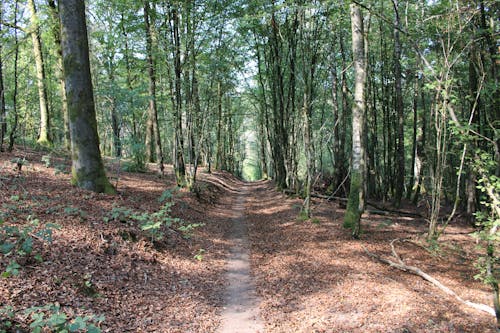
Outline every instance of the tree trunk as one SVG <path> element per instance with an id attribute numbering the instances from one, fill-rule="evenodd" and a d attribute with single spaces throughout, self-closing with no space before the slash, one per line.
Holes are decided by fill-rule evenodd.
<path id="1" fill-rule="evenodd" d="M 153 160 L 151 147 L 153 146 L 155 149 L 156 160 L 158 164 L 158 171 L 161 176 L 164 172 L 164 161 L 161 142 L 161 138 L 159 128 L 156 95 L 156 81 L 155 64 L 153 54 L 153 46 L 152 31 L 150 23 L 150 13 L 149 1 L 144 1 L 144 17 L 146 33 L 146 40 L 149 83 L 149 103 L 146 138 L 146 146 L 150 163 Z"/>
<path id="2" fill-rule="evenodd" d="M 69 127 L 69 120 L 67 106 L 66 93 L 66 89 L 63 74 L 63 64 L 60 35 L 58 11 L 57 6 L 54 0 L 48 0 L 48 5 L 50 10 L 50 14 L 53 21 L 53 27 L 51 31 L 55 42 L 57 55 L 57 76 L 59 81 L 59 85 L 61 100 L 61 111 L 63 118 L 64 146 L 69 152 L 71 148 L 70 134 Z"/>
<path id="3" fill-rule="evenodd" d="M 353 238 L 359 238 L 360 232 L 360 219 L 364 210 L 365 200 L 364 185 L 365 178 L 364 171 L 365 157 L 363 143 L 363 136 L 365 105 L 365 83 L 366 79 L 364 42 L 363 35 L 364 31 L 362 14 L 360 8 L 357 4 L 351 4 L 350 7 L 352 38 L 352 44 L 355 78 L 354 104 L 352 118 L 352 151 L 350 191 L 344 221 L 344 227 L 351 227 Z"/>
<path id="4" fill-rule="evenodd" d="M 397 118 L 396 154 L 396 162 L 397 166 L 396 170 L 395 187 L 395 204 L 397 208 L 400 205 L 404 190 L 405 167 L 404 136 L 404 110 L 402 90 L 401 59 L 401 45 L 399 36 L 400 22 L 398 3 L 398 0 L 392 0 L 395 13 L 395 18 L 393 36 L 394 34 L 394 56 L 393 60 L 394 64 L 395 86 L 395 103 Z"/>
<path id="5" fill-rule="evenodd" d="M 10 130 L 9 137 L 9 144 L 8 151 L 12 152 L 15 140 L 18 123 L 17 94 L 18 96 L 18 71 L 19 49 L 18 32 L 15 28 L 14 35 L 15 46 L 14 57 L 14 68 L 13 75 L 14 79 L 13 86 L 12 102 L 13 106 L 12 110 L 13 112 L 14 120 Z M 14 24 L 17 25 L 18 9 L 18 1 L 16 0 L 14 10 Z"/>
<path id="6" fill-rule="evenodd" d="M 107 179 L 99 148 L 99 143 L 90 69 L 88 44 L 84 2 L 79 0 L 63 0 L 59 2 L 60 9 L 61 31 L 61 41 L 69 116 L 72 148 L 72 184 L 91 191 L 109 193 L 116 193 L 114 188 Z"/>
<path id="7" fill-rule="evenodd" d="M 39 134 L 37 142 L 42 145 L 46 146 L 52 144 L 50 133 L 50 122 L 45 75 L 44 62 L 40 35 L 39 31 L 37 14 L 34 0 L 28 0 L 28 6 L 31 13 L 31 33 L 36 71 L 37 84 L 38 90 L 40 109 L 40 125 Z"/>
<path id="8" fill-rule="evenodd" d="M 2 45 L 0 42 L 0 152 L 4 152 L 3 145 L 4 139 L 6 135 L 7 131 L 7 122 L 6 115 L 5 100 L 5 96 L 3 80 L 3 74 L 2 67 L 3 69 L 2 54 Z M 2 35 L 2 31 L 3 9 L 3 0 L 0 4 L 0 35 Z"/>
<path id="9" fill-rule="evenodd" d="M 182 126 L 182 106 L 181 83 L 181 76 L 182 72 L 181 61 L 181 49 L 179 31 L 179 17 L 177 8 L 173 8 L 171 12 L 173 25 L 174 60 L 174 65 L 175 79 L 174 83 L 175 91 L 175 101 L 174 124 L 174 156 L 175 160 L 174 165 L 176 180 L 178 186 L 184 187 L 186 183 L 186 173 L 184 159 L 184 142 Z"/>

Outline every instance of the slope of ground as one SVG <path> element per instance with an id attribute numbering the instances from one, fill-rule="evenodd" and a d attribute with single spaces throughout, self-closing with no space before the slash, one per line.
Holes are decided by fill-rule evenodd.
<path id="1" fill-rule="evenodd" d="M 83 191 L 69 185 L 69 161 L 53 156 L 44 158 L 44 153 L 24 150 L 0 154 L 0 218 L 6 222 L 0 229 L 0 235 L 5 226 L 32 227 L 33 255 L 0 255 L 0 273 L 5 272 L 14 258 L 19 264 L 19 274 L 0 279 L 0 332 L 8 317 L 1 309 L 11 305 L 16 312 L 9 320 L 27 330 L 33 318 L 21 310 L 47 304 L 57 304 L 70 318 L 87 315 L 104 315 L 105 319 L 99 326 L 106 332 L 216 332 L 220 326 L 224 305 L 224 292 L 231 282 L 225 280 L 226 260 L 234 243 L 231 236 L 231 226 L 235 221 L 234 205 L 241 188 L 245 187 L 245 205 L 240 205 L 249 230 L 251 271 L 261 302 L 259 311 L 268 332 L 494 332 L 494 318 L 463 306 L 420 278 L 391 268 L 368 257 L 363 248 L 382 256 L 390 257 L 390 241 L 396 238 L 417 240 L 427 225 L 423 220 L 389 216 L 365 215 L 363 221 L 364 232 L 361 240 L 352 240 L 348 231 L 341 229 L 343 209 L 334 202 L 314 201 L 314 222 L 298 220 L 301 201 L 278 194 L 270 182 L 244 183 L 226 173 L 200 174 L 200 181 L 196 192 L 175 191 L 171 171 L 161 180 L 152 172 L 142 174 L 122 172 L 111 162 L 108 175 L 118 182 L 119 195 L 111 196 Z M 491 304 L 489 288 L 472 278 L 478 272 L 472 267 L 477 255 L 467 226 L 451 225 L 443 238 L 447 245 L 432 252 L 408 242 L 396 242 L 396 249 L 406 263 L 419 267 L 453 289 L 463 298 L 479 303 Z M 181 218 L 185 223 L 165 219 L 163 223 L 172 223 L 171 228 L 161 228 L 162 239 L 141 229 L 141 217 L 146 212 L 149 220 L 169 216 Z M 44 242 L 38 231 L 50 223 L 56 223 L 60 228 L 53 230 L 53 243 Z M 26 158 L 25 162 L 18 171 L 16 158 Z M 173 202 L 172 211 L 165 213 L 165 202 Z M 42 262 L 37 260 L 35 253 L 41 256 Z"/>
<path id="2" fill-rule="evenodd" d="M 31 151 L 17 151 L 11 154 L 0 153 L 0 202 L 2 215 L 6 225 L 22 227 L 40 224 L 31 234 L 52 222 L 61 228 L 53 230 L 52 243 L 43 242 L 38 237 L 34 238 L 34 251 L 44 259 L 40 263 L 32 256 L 0 256 L 0 272 L 4 272 L 10 261 L 14 259 L 20 264 L 19 275 L 0 279 L 0 307 L 11 306 L 18 311 L 13 321 L 25 328 L 33 320 L 19 310 L 47 304 L 57 304 L 69 315 L 105 315 L 105 320 L 101 326 L 105 332 L 212 332 L 219 326 L 219 313 L 222 307 L 221 288 L 226 254 L 228 246 L 224 236 L 232 222 L 223 199 L 229 192 L 220 185 L 216 176 L 208 176 L 199 183 L 199 201 L 193 193 L 173 191 L 173 204 L 171 215 L 185 220 L 184 226 L 200 223 L 205 224 L 191 231 L 180 228 L 162 229 L 165 238 L 153 241 L 148 233 L 142 230 L 136 216 L 144 213 L 157 214 L 163 206 L 159 199 L 165 191 L 174 187 L 172 174 L 161 180 L 151 172 L 143 174 L 120 172 L 118 186 L 119 195 L 114 196 L 96 194 L 77 189 L 69 184 L 69 162 L 58 157 L 43 158 L 44 154 Z M 18 158 L 26 159 L 19 172 L 14 161 Z M 117 173 L 114 166 L 107 174 L 114 177 Z"/>
<path id="3" fill-rule="evenodd" d="M 362 221 L 364 231 L 361 240 L 353 240 L 347 230 L 341 229 L 344 210 L 334 203 L 315 201 L 313 222 L 298 220 L 301 202 L 297 199 L 290 199 L 276 193 L 269 184 L 253 184 L 253 197 L 248 200 L 248 217 L 252 247 L 252 258 L 258 293 L 262 298 L 261 310 L 269 332 L 495 332 L 495 322 L 493 317 L 461 305 L 453 298 L 445 295 L 439 290 L 419 277 L 391 268 L 368 257 L 362 247 L 387 258 L 391 256 L 390 241 L 396 238 L 416 238 L 425 232 L 426 223 L 421 220 L 389 216 L 365 215 Z M 443 238 L 450 247 L 444 246 L 432 255 L 424 249 L 407 242 L 395 244 L 397 251 L 408 265 L 417 266 L 454 290 L 464 299 L 492 306 L 490 290 L 472 277 L 478 273 L 473 267 L 477 254 L 470 234 L 472 230 L 465 226 L 450 226 Z"/>

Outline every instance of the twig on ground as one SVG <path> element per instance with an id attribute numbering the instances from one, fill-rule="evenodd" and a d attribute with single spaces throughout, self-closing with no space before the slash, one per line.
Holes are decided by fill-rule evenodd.
<path id="1" fill-rule="evenodd" d="M 433 284 L 439 289 L 448 295 L 453 297 L 461 303 L 477 310 L 485 312 L 495 317 L 495 312 L 493 308 L 487 305 L 478 303 L 471 302 L 463 299 L 459 296 L 452 290 L 443 284 L 433 277 L 423 271 L 417 267 L 413 266 L 409 266 L 404 263 L 399 256 L 396 251 L 393 243 L 399 239 L 394 239 L 396 240 L 391 241 L 391 250 L 393 255 L 398 262 L 396 262 L 389 260 L 370 252 L 363 245 L 363 248 L 367 255 L 377 260 L 390 266 L 409 273 L 419 276 L 425 280 Z"/>

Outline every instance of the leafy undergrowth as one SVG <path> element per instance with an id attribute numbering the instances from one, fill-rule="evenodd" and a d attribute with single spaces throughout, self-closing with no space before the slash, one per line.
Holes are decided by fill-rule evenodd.
<path id="1" fill-rule="evenodd" d="M 407 241 L 394 243 L 397 252 L 408 265 L 417 266 L 452 289 L 464 299 L 492 306 L 491 294 L 487 287 L 473 277 L 478 273 L 474 266 L 478 254 L 470 226 L 457 224 L 450 225 L 438 244 L 430 248 L 423 242 L 421 236 L 428 226 L 424 220 L 396 216 L 364 215 L 362 221 L 364 232 L 360 240 L 352 240 L 349 230 L 342 229 L 344 209 L 336 203 L 314 200 L 313 220 L 307 221 L 299 219 L 301 200 L 287 198 L 277 193 L 266 183 L 251 185 L 253 196 L 248 202 L 247 210 L 252 250 L 252 261 L 258 292 L 262 298 L 261 312 L 270 332 L 495 332 L 495 321 L 493 317 L 464 306 L 429 283 L 419 277 L 403 272 L 371 259 L 364 251 L 363 246 L 370 251 L 386 258 L 391 258 L 390 242 L 394 239 L 412 239 L 416 244 Z"/>
<path id="2" fill-rule="evenodd" d="M 75 188 L 69 184 L 69 161 L 59 157 L 24 150 L 0 154 L 0 243 L 4 244 L 0 250 L 0 273 L 4 274 L 0 281 L 0 329 L 9 332 L 19 328 L 23 331 L 57 330 L 100 332 L 213 332 L 219 323 L 223 267 L 227 244 L 223 238 L 230 221 L 215 204 L 226 193 L 217 183 L 201 180 L 195 194 L 175 189 L 171 172 L 161 180 L 152 172 L 138 174 L 122 172 L 118 175 L 117 168 L 110 163 L 109 176 L 118 176 L 118 196 L 97 194 Z"/>

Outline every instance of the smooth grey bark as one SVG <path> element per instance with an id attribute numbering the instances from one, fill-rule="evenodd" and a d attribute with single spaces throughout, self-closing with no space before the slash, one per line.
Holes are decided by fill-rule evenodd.
<path id="1" fill-rule="evenodd" d="M 30 22 L 31 20 L 31 26 L 30 33 L 32 38 L 34 59 L 35 60 L 36 74 L 40 108 L 40 125 L 39 134 L 37 142 L 43 145 L 51 145 L 50 128 L 50 119 L 47 95 L 47 91 L 45 81 L 45 73 L 44 64 L 38 19 L 34 0 L 28 0 L 28 6 L 31 13 Z"/>
<path id="2" fill-rule="evenodd" d="M 85 189 L 97 192 L 115 193 L 114 189 L 107 179 L 99 148 L 99 141 L 90 69 L 88 42 L 84 2 L 80 0 L 61 0 L 59 4 L 61 25 L 61 41 L 66 89 L 66 94 L 68 106 L 72 154 L 72 184 Z"/>
<path id="3" fill-rule="evenodd" d="M 366 73 L 364 44 L 363 33 L 364 33 L 363 20 L 360 8 L 357 4 L 351 4 L 350 7 L 352 38 L 352 45 L 355 76 L 354 106 L 352 113 L 352 148 L 350 189 L 344 221 L 344 227 L 351 227 L 353 238 L 358 238 L 360 233 L 360 219 L 364 209 L 365 194 L 363 185 L 365 180 L 364 170 L 365 160 L 365 156 L 363 144 L 363 134 L 365 114 L 365 100 L 364 96 L 365 92 Z"/>

